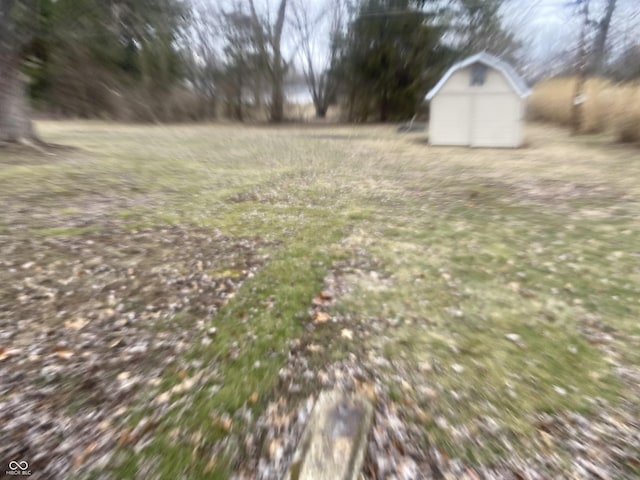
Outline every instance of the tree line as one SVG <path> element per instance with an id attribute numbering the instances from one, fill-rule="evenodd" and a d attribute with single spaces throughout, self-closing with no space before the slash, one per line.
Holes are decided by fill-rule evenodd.
<path id="1" fill-rule="evenodd" d="M 132 121 L 200 121 L 222 115 L 241 121 L 258 111 L 265 111 L 271 122 L 285 121 L 286 84 L 292 77 L 305 80 L 318 117 L 324 117 L 330 105 L 339 104 L 347 121 L 402 120 L 414 115 L 425 94 L 449 65 L 463 56 L 484 50 L 516 63 L 523 56 L 515 34 L 506 27 L 501 10 L 509 0 L 326 0 L 317 3 L 294 0 L 4 0 L 0 1 L 0 140 L 33 138 L 28 108 L 66 117 L 103 118 Z M 597 62 L 601 62 L 615 0 L 606 0 L 608 8 L 599 23 L 593 51 Z"/>

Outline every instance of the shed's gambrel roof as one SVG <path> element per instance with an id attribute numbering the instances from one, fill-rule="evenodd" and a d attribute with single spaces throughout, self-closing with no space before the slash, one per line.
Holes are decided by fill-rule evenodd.
<path id="1" fill-rule="evenodd" d="M 520 75 L 509 65 L 498 58 L 485 52 L 481 52 L 453 65 L 440 80 L 431 91 L 427 94 L 426 99 L 431 100 L 440 90 L 454 73 L 475 63 L 481 63 L 499 71 L 505 76 L 515 93 L 524 98 L 530 95 L 531 91 Z"/>

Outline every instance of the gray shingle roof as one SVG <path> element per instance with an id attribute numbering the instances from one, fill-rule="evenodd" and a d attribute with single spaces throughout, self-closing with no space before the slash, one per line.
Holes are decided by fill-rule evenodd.
<path id="1" fill-rule="evenodd" d="M 440 80 L 431 91 L 427 94 L 426 99 L 431 100 L 446 83 L 453 74 L 459 70 L 478 62 L 484 64 L 501 72 L 509 82 L 515 92 L 522 98 L 529 96 L 531 91 L 524 80 L 510 65 L 496 57 L 485 52 L 481 52 L 453 65 Z"/>

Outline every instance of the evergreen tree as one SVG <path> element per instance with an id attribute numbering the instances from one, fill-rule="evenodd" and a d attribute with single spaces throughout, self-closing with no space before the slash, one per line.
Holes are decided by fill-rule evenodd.
<path id="1" fill-rule="evenodd" d="M 186 10 L 181 0 L 1 0 L 0 6 L 0 139 L 33 138 L 24 86 L 27 74 L 31 96 L 38 105 L 67 115 L 88 117 L 102 115 L 121 117 L 124 110 L 145 109 L 147 118 L 160 119 L 171 117 L 162 99 L 183 76 L 183 59 L 178 49 L 179 37 L 186 22 Z"/>
<path id="2" fill-rule="evenodd" d="M 506 30 L 502 22 L 501 10 L 505 0 L 456 0 L 451 2 L 446 12 L 448 37 L 449 44 L 462 56 L 470 55 L 485 51 L 501 58 L 512 62 L 516 61 L 516 54 L 520 46 L 513 33 Z"/>
<path id="3" fill-rule="evenodd" d="M 100 0 L 56 0 L 51 16 L 50 52 L 47 67 L 51 73 L 49 103 L 54 108 L 70 115 L 92 116 L 104 114 L 117 116 L 123 102 L 135 101 L 144 103 L 165 95 L 170 87 L 182 76 L 182 61 L 177 45 L 177 39 L 184 22 L 186 13 L 181 3 L 176 0 L 114 0 L 107 2 Z M 153 106 L 148 106 L 149 110 L 160 109 L 150 113 L 155 118 L 167 117 L 167 113 L 162 111 L 164 104 L 155 101 Z M 127 96 L 139 93 L 132 101 Z"/>
<path id="4" fill-rule="evenodd" d="M 443 30 L 435 24 L 435 15 L 417 4 L 429 3 L 406 0 L 365 0 L 360 5 L 349 29 L 345 59 L 342 73 L 347 84 L 347 104 L 350 120 L 364 121 L 373 117 L 381 121 L 406 119 L 414 115 L 426 92 L 442 72 L 448 57 L 448 51 L 439 44 Z"/>

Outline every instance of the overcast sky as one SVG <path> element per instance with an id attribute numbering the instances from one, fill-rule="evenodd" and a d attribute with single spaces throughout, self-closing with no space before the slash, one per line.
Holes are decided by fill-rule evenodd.
<path id="1" fill-rule="evenodd" d="M 545 57 L 558 51 L 571 50 L 576 43 L 581 25 L 581 20 L 575 0 L 510 0 L 505 10 L 505 23 L 516 32 L 528 48 L 529 54 L 535 58 Z M 626 35 L 627 40 L 640 38 L 640 0 L 618 0 L 614 16 L 612 20 L 610 36 L 612 46 L 619 46 L 623 43 Z M 591 17 L 594 21 L 602 18 L 606 4 L 606 0 L 590 0 Z"/>

